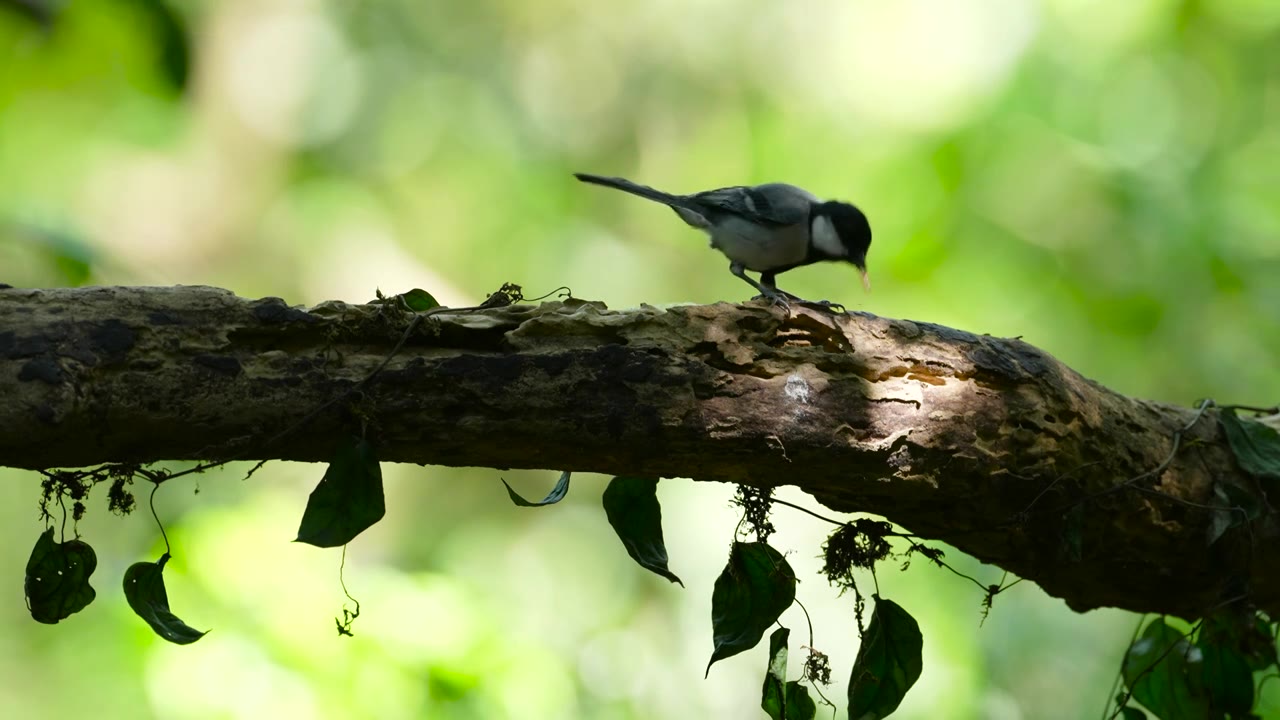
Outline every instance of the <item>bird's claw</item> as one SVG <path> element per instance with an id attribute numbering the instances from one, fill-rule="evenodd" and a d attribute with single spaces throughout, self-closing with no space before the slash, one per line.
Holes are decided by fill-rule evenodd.
<path id="1" fill-rule="evenodd" d="M 842 304 L 825 300 L 818 301 L 800 301 L 801 304 L 823 308 L 833 313 L 840 314 L 847 314 L 847 308 Z"/>
<path id="2" fill-rule="evenodd" d="M 763 295 L 757 297 L 765 297 L 770 299 L 773 303 L 782 307 L 789 311 L 791 303 L 824 309 L 837 314 L 847 314 L 847 309 L 843 304 L 832 302 L 827 300 L 809 301 L 782 290 L 776 290 L 776 296 Z"/>
<path id="3" fill-rule="evenodd" d="M 766 300 L 773 306 L 779 307 L 786 312 L 789 317 L 791 314 L 791 300 L 799 300 L 782 291 L 775 291 L 771 292 L 765 292 L 752 298 L 753 301 L 758 300 Z"/>

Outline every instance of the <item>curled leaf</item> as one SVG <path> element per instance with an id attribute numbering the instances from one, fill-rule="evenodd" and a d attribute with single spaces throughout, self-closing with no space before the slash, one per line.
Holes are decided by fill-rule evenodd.
<path id="1" fill-rule="evenodd" d="M 628 554 L 641 566 L 673 582 L 683 585 L 679 578 L 669 570 L 661 523 L 661 508 L 656 496 L 657 478 L 615 477 L 610 482 L 603 494 L 602 502 L 609 522 L 622 542 Z"/>
<path id="2" fill-rule="evenodd" d="M 147 622 L 156 634 L 170 642 L 183 645 L 195 642 L 206 634 L 190 627 L 170 611 L 162 574 L 164 565 L 170 557 L 167 552 L 156 562 L 138 562 L 129 567 L 125 574 L 123 586 L 127 602 L 136 614 Z"/>
<path id="3" fill-rule="evenodd" d="M 917 621 L 899 605 L 876 595 L 874 611 L 856 658 L 850 682 L 848 694 L 850 717 L 872 720 L 885 717 L 894 712 L 922 672 L 922 638 Z"/>
<path id="4" fill-rule="evenodd" d="M 797 681 L 786 681 L 789 630 L 781 626 L 770 635 L 769 665 L 762 690 L 761 706 L 772 720 L 812 720 L 816 714 L 816 705 L 808 693 L 808 688 Z"/>
<path id="5" fill-rule="evenodd" d="M 786 674 L 788 658 L 788 649 L 789 629 L 781 626 L 770 635 L 769 663 L 762 690 L 761 706 L 772 720 L 782 720 L 786 701 Z"/>
<path id="6" fill-rule="evenodd" d="M 89 583 L 89 579 L 96 568 L 96 554 L 89 544 L 78 539 L 60 543 L 54 541 L 54 530 L 50 528 L 42 533 L 32 551 L 26 567 L 24 586 L 27 604 L 33 618 L 40 623 L 54 624 L 83 609 L 95 599 L 96 593 Z"/>
<path id="7" fill-rule="evenodd" d="M 436 308 L 442 305 L 428 292 L 418 288 L 414 289 L 399 296 L 411 311 L 419 312 Z"/>
<path id="8" fill-rule="evenodd" d="M 502 481 L 511 499 L 515 505 L 523 507 L 538 507 L 558 503 L 568 494 L 571 472 L 564 470 L 555 486 L 542 501 L 532 502 L 525 499 L 514 491 L 504 479 Z"/>
<path id="9" fill-rule="evenodd" d="M 364 439 L 346 437 L 340 444 L 322 479 L 311 494 L 301 522 L 296 540 L 319 547 L 338 547 L 346 544 L 385 515 L 385 502 L 381 472 L 373 445 Z"/>
<path id="10" fill-rule="evenodd" d="M 745 543 L 734 542 L 727 565 L 715 582 L 712 600 L 713 652 L 706 671 L 717 661 L 747 650 L 757 645 L 764 633 L 794 601 L 796 581 L 794 572 L 781 554 L 764 542 Z"/>

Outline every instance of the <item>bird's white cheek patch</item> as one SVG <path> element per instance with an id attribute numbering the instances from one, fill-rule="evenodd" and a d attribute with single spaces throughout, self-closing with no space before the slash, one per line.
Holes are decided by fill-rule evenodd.
<path id="1" fill-rule="evenodd" d="M 832 257 L 843 257 L 847 256 L 847 251 L 840 239 L 829 217 L 819 215 L 812 220 L 811 229 L 812 241 L 814 248 L 824 255 Z"/>

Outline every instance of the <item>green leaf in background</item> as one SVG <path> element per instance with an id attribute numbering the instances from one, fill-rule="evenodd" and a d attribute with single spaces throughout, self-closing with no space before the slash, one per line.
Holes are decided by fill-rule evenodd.
<path id="1" fill-rule="evenodd" d="M 338 547 L 346 544 L 385 515 L 385 502 L 381 472 L 373 445 L 365 440 L 347 436 L 340 444 L 323 478 L 310 495 L 300 526 L 296 540 L 319 547 Z"/>
<path id="2" fill-rule="evenodd" d="M 171 3 L 148 0 L 131 0 L 131 4 L 135 6 L 149 27 L 158 56 L 155 60 L 160 74 L 174 91 L 181 93 L 187 89 L 191 68 L 192 48 L 182 16 Z"/>
<path id="3" fill-rule="evenodd" d="M 1280 481 L 1280 432 L 1262 423 L 1249 419 L 1239 418 L 1233 409 L 1226 409 L 1220 414 L 1219 418 L 1235 456 L 1242 469 L 1257 477 Z"/>
<path id="4" fill-rule="evenodd" d="M 1252 709 L 1254 699 L 1253 673 L 1241 651 L 1240 635 L 1232 625 L 1230 614 L 1219 613 L 1205 619 L 1196 642 L 1203 659 L 1202 673 L 1203 687 L 1213 711 L 1235 714 L 1247 714 Z"/>
<path id="5" fill-rule="evenodd" d="M 432 309 L 442 306 L 431 294 L 424 290 L 416 288 L 400 296 L 409 309 L 418 312 Z"/>
<path id="6" fill-rule="evenodd" d="M 53 222 L 20 218 L 13 219 L 0 217 L 0 246 L 8 239 L 28 245 L 35 253 L 48 261 L 55 269 L 63 282 L 71 286 L 83 285 L 90 280 L 93 265 L 100 260 L 99 252 L 84 233 L 68 227 L 68 223 Z"/>
<path id="7" fill-rule="evenodd" d="M 1138 708 L 1127 706 L 1122 709 L 1122 716 L 1123 720 L 1147 720 L 1147 714 Z"/>
<path id="8" fill-rule="evenodd" d="M 683 586 L 681 580 L 668 569 L 668 560 L 662 533 L 660 504 L 656 496 L 657 478 L 619 477 L 612 479 L 603 494 L 602 502 L 609 522 L 622 542 L 628 554 L 642 567 Z"/>
<path id="9" fill-rule="evenodd" d="M 796 681 L 786 682 L 788 655 L 787 645 L 789 638 L 789 629 L 780 627 L 771 634 L 770 639 L 769 664 L 763 686 L 761 706 L 772 720 L 812 720 L 816 713 L 816 705 L 808 693 L 808 688 Z"/>
<path id="10" fill-rule="evenodd" d="M 514 491 L 504 478 L 502 481 L 511 499 L 515 505 L 523 507 L 538 507 L 558 503 L 568 494 L 571 472 L 564 471 L 553 488 L 543 500 L 536 502 L 528 501 Z"/>
<path id="11" fill-rule="evenodd" d="M 90 545 L 77 539 L 62 543 L 54 542 L 54 529 L 50 528 L 42 533 L 33 549 L 26 567 L 24 586 L 27 604 L 33 618 L 40 623 L 54 624 L 85 608 L 94 600 L 96 594 L 88 580 L 96 568 L 96 555 Z"/>
<path id="12" fill-rule="evenodd" d="M 170 611 L 163 579 L 163 568 L 171 556 L 166 552 L 157 562 L 139 562 L 130 566 L 125 573 L 123 585 L 126 600 L 135 613 L 149 624 L 155 633 L 167 641 L 180 645 L 191 644 L 204 636 L 206 632 L 197 631 L 187 625 Z"/>
<path id="13" fill-rule="evenodd" d="M 922 672 L 922 637 L 916 620 L 898 604 L 875 595 L 873 615 L 856 657 L 848 691 L 849 717 L 874 720 L 888 716 L 896 709 Z"/>
<path id="14" fill-rule="evenodd" d="M 1181 633 L 1159 618 L 1149 624 L 1141 636 L 1129 649 L 1124 659 L 1122 673 L 1125 683 L 1135 699 L 1162 720 L 1201 720 L 1209 716 L 1208 700 L 1199 689 L 1203 664 L 1201 651 L 1188 643 Z"/>
<path id="15" fill-rule="evenodd" d="M 745 543 L 735 541 L 727 565 L 715 582 L 712 600 L 712 616 L 714 649 L 706 671 L 717 661 L 747 650 L 757 645 L 764 633 L 794 601 L 796 581 L 795 574 L 781 554 L 764 542 Z"/>

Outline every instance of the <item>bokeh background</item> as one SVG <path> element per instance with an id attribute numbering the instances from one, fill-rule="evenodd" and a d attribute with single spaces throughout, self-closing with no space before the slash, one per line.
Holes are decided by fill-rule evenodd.
<path id="1" fill-rule="evenodd" d="M 1264 405 L 1280 398 L 1280 4 L 1271 0 L 800 0 L 597 0 L 365 0 L 72 1 L 0 0 L 0 281 L 17 286 L 204 283 L 301 304 L 426 288 L 448 304 L 470 304 L 510 280 L 534 296 L 561 286 L 614 307 L 744 300 L 750 293 L 698 234 L 655 205 L 573 181 L 573 170 L 622 175 L 676 192 L 783 179 L 861 205 L 875 226 L 869 295 L 850 267 L 814 266 L 784 275 L 784 288 L 863 310 L 1029 340 L 1117 391 L 1187 405 L 1201 397 Z M 26 557 L 39 532 L 37 475 L 0 469 L 0 578 L 0 707 L 12 718 L 552 718 L 757 717 L 764 647 L 703 670 L 711 648 L 709 596 L 737 523 L 729 486 L 669 479 L 660 486 L 671 566 L 687 583 L 683 590 L 632 566 L 598 508 L 604 478 L 579 474 L 566 502 L 540 511 L 512 508 L 494 470 L 388 466 L 389 516 L 349 548 L 346 583 L 364 605 L 352 639 L 336 637 L 339 553 L 289 544 L 321 466 L 272 464 L 245 482 L 241 466 L 164 486 L 156 501 L 176 547 L 166 574 L 174 610 L 210 635 L 191 647 L 168 646 L 130 613 L 118 585 L 129 563 L 158 556 L 163 546 L 147 513 L 110 517 L 100 490 L 79 530 L 98 550 L 97 602 L 54 628 L 29 620 L 20 587 Z M 1098 718 L 1137 616 L 1112 610 L 1077 615 L 1027 582 L 1000 596 L 984 625 L 976 587 L 919 561 L 901 573 L 890 563 L 879 574 L 880 590 L 919 618 L 925 638 L 925 672 L 897 715 L 904 718 Z M 820 649 L 832 656 L 837 682 L 825 692 L 841 706 L 857 642 L 851 597 L 839 598 L 815 572 L 824 524 L 779 508 L 775 541 L 797 569 Z M 556 478 L 552 471 L 501 474 L 526 495 L 540 496 Z M 791 610 L 793 678 L 809 642 L 803 616 Z M 1002 574 L 952 552 L 949 559 L 989 584 Z M 1268 683 L 1261 714 L 1280 718 L 1280 683 Z"/>

